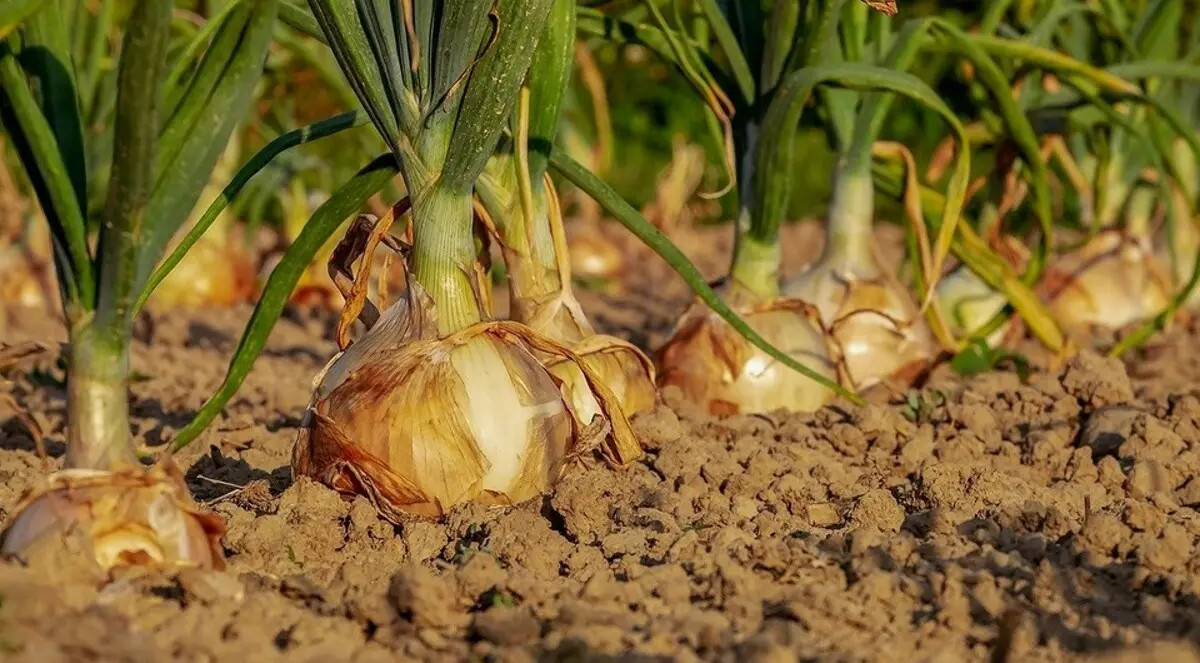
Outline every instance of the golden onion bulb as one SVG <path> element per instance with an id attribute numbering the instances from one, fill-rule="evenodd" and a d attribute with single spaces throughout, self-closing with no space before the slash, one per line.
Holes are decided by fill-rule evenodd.
<path id="1" fill-rule="evenodd" d="M 515 504 L 544 493 L 556 481 L 569 457 L 589 442 L 583 433 L 590 423 L 573 410 L 573 404 L 536 356 L 557 347 L 518 323 L 482 322 L 445 337 L 437 338 L 427 297 L 414 282 L 408 294 L 422 304 L 414 309 L 405 298 L 392 305 L 366 335 L 333 360 L 320 379 L 292 457 L 294 474 L 309 476 L 341 492 L 368 496 L 383 516 L 397 523 L 407 514 L 437 517 L 456 504 L 472 501 L 495 505 Z M 582 369 L 612 425 L 610 458 L 621 464 L 633 461 L 641 452 L 612 394 L 586 366 Z"/>
<path id="2" fill-rule="evenodd" d="M 804 412 L 817 410 L 833 398 L 833 391 L 777 361 L 751 344 L 702 302 L 696 301 L 679 321 L 671 338 L 659 352 L 659 385 L 678 387 L 688 399 L 703 406 L 710 414 L 719 415 L 771 411 L 780 408 Z M 726 301 L 758 334 L 794 359 L 832 380 L 837 380 L 837 371 L 825 345 L 824 334 L 813 312 L 800 302 L 785 299 L 756 304 L 737 287 L 726 290 Z"/>
<path id="3" fill-rule="evenodd" d="M 1101 232 L 1080 248 L 1059 258 L 1043 277 L 1042 287 L 1052 312 L 1066 329 L 1079 332 L 1094 328 L 1116 329 L 1151 318 L 1166 309 L 1173 296 L 1170 278 L 1145 243 L 1126 237 L 1120 230 L 1107 230 Z"/>
<path id="4" fill-rule="evenodd" d="M 823 260 L 799 274 L 784 286 L 784 295 L 808 302 L 818 310 L 822 324 L 829 330 L 829 342 L 836 346 L 844 360 L 848 379 L 856 389 L 867 388 L 889 378 L 904 378 L 926 367 L 936 354 L 937 348 L 930 330 L 910 295 L 898 282 L 886 276 L 872 258 L 852 264 L 834 260 Z"/>
<path id="5" fill-rule="evenodd" d="M 81 551 L 103 573 L 120 566 L 189 567 L 220 569 L 225 566 L 219 541 L 224 532 L 223 522 L 216 515 L 199 511 L 189 494 L 181 474 L 170 462 L 153 467 L 114 471 L 71 469 L 58 471 L 48 477 L 46 484 L 25 497 L 17 506 L 4 529 L 0 552 L 18 555 L 26 559 L 49 563 L 62 558 L 58 553 L 65 551 L 72 556 Z"/>

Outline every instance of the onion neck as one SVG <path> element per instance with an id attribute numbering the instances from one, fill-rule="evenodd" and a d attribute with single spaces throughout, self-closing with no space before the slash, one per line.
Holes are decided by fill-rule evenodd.
<path id="1" fill-rule="evenodd" d="M 472 283 L 476 256 L 473 232 L 473 206 L 471 192 L 459 193 L 450 191 L 435 183 L 415 196 L 412 201 L 413 235 L 412 274 L 436 305 L 439 332 L 441 336 L 453 334 L 482 320 L 480 297 Z"/>
<path id="2" fill-rule="evenodd" d="M 874 207 L 874 185 L 869 168 L 856 168 L 843 161 L 839 166 L 835 179 L 832 202 L 828 218 L 826 243 L 821 262 L 836 265 L 839 269 L 857 274 L 865 270 L 873 270 L 874 260 L 872 252 Z"/>
<path id="3" fill-rule="evenodd" d="M 779 242 L 763 242 L 746 233 L 741 238 L 737 245 L 730 277 L 735 283 L 761 300 L 775 299 L 780 296 L 779 275 L 781 256 Z"/>
<path id="4" fill-rule="evenodd" d="M 138 466 L 131 435 L 127 378 L 129 370 L 129 334 L 122 334 L 113 329 L 105 330 L 85 321 L 71 329 L 67 382 L 67 410 L 68 434 L 65 467 L 75 469 L 116 470 Z"/>

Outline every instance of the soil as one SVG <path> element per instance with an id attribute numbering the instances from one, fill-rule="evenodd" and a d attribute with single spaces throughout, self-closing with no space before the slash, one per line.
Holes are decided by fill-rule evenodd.
<path id="1" fill-rule="evenodd" d="M 378 518 L 365 498 L 348 501 L 318 484 L 291 478 L 287 461 L 313 376 L 333 351 L 331 315 L 283 319 L 241 392 L 207 433 L 177 457 L 197 498 L 228 520 L 226 572 L 124 573 L 102 588 L 17 560 L 0 561 L 0 661 L 62 661 L 692 661 L 1200 661 L 1200 513 L 1200 356 L 1200 328 L 1180 324 L 1123 364 L 1087 350 L 1060 368 L 1030 349 L 1035 370 L 1024 383 L 1015 372 L 993 372 L 962 380 L 942 367 L 917 394 L 879 389 L 865 408 L 836 404 L 816 413 L 710 417 L 666 390 L 656 408 L 633 419 L 648 456 L 624 472 L 581 467 L 544 499 L 503 511 L 467 505 L 441 521 L 394 526 Z M 134 433 L 147 450 L 159 451 L 219 384 L 249 309 L 154 315 L 141 332 L 134 359 Z M 9 370 L 0 384 L 46 433 L 46 461 L 15 413 L 0 409 L 0 518 L 62 456 L 64 395 L 53 354 Z M 654 258 L 633 260 L 637 274 L 619 290 L 579 293 L 598 328 L 656 348 L 688 301 L 686 289 Z M 7 343 L 32 338 L 52 345 L 66 334 L 48 315 L 10 310 Z M 683 244 L 708 273 L 717 276 L 728 252 L 726 229 L 697 232 Z M 796 264 L 820 242 L 811 224 L 788 228 L 789 264 Z"/>

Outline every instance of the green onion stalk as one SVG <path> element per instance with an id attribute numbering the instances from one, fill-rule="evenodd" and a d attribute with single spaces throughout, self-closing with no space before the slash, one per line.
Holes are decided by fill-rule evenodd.
<path id="1" fill-rule="evenodd" d="M 78 101 L 95 63 L 72 53 L 67 37 L 69 16 L 55 3 L 45 3 L 19 23 L 0 45 L 0 112 L 51 229 L 57 277 L 68 329 L 67 382 L 67 449 L 63 467 L 13 509 L 3 533 L 2 551 L 54 565 L 65 557 L 82 561 L 97 574 L 122 565 L 221 567 L 221 520 L 199 511 L 169 456 L 150 468 L 140 464 L 132 436 L 129 415 L 129 370 L 134 314 L 151 287 L 151 274 L 175 233 L 187 220 L 237 124 L 248 107 L 269 46 L 277 11 L 276 1 L 242 2 L 224 12 L 192 51 L 201 55 L 176 78 L 167 78 L 173 2 L 167 0 L 141 0 L 133 4 L 121 45 L 107 193 L 94 243 L 89 236 L 88 191 L 97 186 L 87 162 L 88 147 Z"/>
<path id="2" fill-rule="evenodd" d="M 560 341 L 519 322 L 494 320 L 478 259 L 477 231 L 489 225 L 475 205 L 476 184 L 494 153 L 547 27 L 553 40 L 564 40 L 553 0 L 501 0 L 496 3 L 460 3 L 437 0 L 387 1 L 310 0 L 310 7 L 328 44 L 402 175 L 408 195 L 383 216 L 356 225 L 366 236 L 346 235 L 346 248 L 361 240 L 365 255 L 355 281 L 360 283 L 374 252 L 400 214 L 411 211 L 412 243 L 403 261 L 410 273 L 404 293 L 380 314 L 360 317 L 369 330 L 332 359 L 319 379 L 291 460 L 294 474 L 309 476 L 345 493 L 366 495 L 383 516 L 397 522 L 412 515 L 436 517 L 458 503 L 513 504 L 539 495 L 551 487 L 573 458 L 595 447 L 608 462 L 622 467 L 642 455 L 615 394 L 582 357 Z M 575 366 L 598 411 L 587 413 L 547 367 L 546 356 Z M 357 303 L 350 313 L 371 308 Z"/>

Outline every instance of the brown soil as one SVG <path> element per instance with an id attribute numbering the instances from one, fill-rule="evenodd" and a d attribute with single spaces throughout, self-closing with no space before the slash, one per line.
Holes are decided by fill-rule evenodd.
<path id="1" fill-rule="evenodd" d="M 101 590 L 15 560 L 0 561 L 0 661 L 344 661 L 441 660 L 552 661 L 941 661 L 1200 660 L 1200 551 L 1200 393 L 1191 390 L 1200 374 L 1200 329 L 1180 327 L 1164 334 L 1126 366 L 1086 351 L 1060 370 L 1037 370 L 1024 385 L 1014 373 L 996 372 L 963 381 L 941 369 L 910 404 L 902 394 L 876 393 L 867 408 L 832 406 L 818 413 L 710 418 L 666 391 L 657 409 L 634 419 L 649 454 L 622 474 L 597 467 L 571 474 L 548 498 L 510 510 L 462 507 L 441 523 L 387 524 L 363 498 L 350 502 L 307 480 L 293 482 L 286 464 L 312 377 L 333 351 L 329 318 L 282 321 L 246 385 L 209 432 L 178 457 L 196 496 L 228 519 L 226 573 L 164 575 L 129 572 Z M 217 386 L 248 310 L 156 317 L 135 352 L 134 433 L 147 448 L 159 449 Z M 30 434 L 10 412 L 0 411 L 0 518 L 62 453 L 63 394 L 52 356 L 9 371 L 6 389 L 46 432 L 50 461 L 39 460 Z M 637 275 L 621 294 L 580 293 L 599 327 L 649 347 L 659 344 L 689 300 L 656 259 L 635 260 Z M 49 316 L 11 311 L 6 341 L 63 339 L 63 331 Z M 715 277 L 728 247 L 706 230 L 686 246 Z M 794 227 L 789 245 L 812 252 L 812 227 Z"/>

